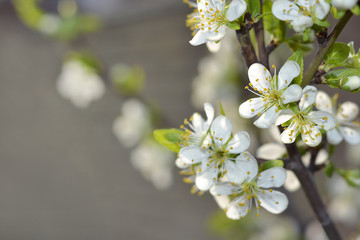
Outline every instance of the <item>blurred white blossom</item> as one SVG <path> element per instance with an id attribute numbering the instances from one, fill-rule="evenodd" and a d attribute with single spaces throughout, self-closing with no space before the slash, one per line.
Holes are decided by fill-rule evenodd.
<path id="1" fill-rule="evenodd" d="M 149 181 L 159 190 L 163 190 L 167 189 L 171 186 L 173 179 L 173 175 L 172 171 L 174 163 L 174 155 L 169 151 L 158 144 L 152 141 L 146 141 L 142 143 L 132 151 L 130 156 L 130 160 L 134 168 L 140 172 L 145 179 Z"/>
<path id="2" fill-rule="evenodd" d="M 121 111 L 121 115 L 114 120 L 113 127 L 113 131 L 118 140 L 126 147 L 132 147 L 142 140 L 142 138 L 146 136 L 150 133 L 151 129 L 151 115 L 149 109 L 140 101 L 136 99 L 129 99 L 123 103 Z"/>
<path id="3" fill-rule="evenodd" d="M 86 108 L 93 101 L 100 99 L 104 95 L 105 91 L 105 86 L 102 79 L 97 75 L 96 71 L 79 60 L 75 59 L 71 59 L 73 60 L 66 61 L 63 65 L 61 73 L 57 81 L 57 89 L 60 95 L 64 98 L 69 100 L 77 107 L 82 108 Z"/>

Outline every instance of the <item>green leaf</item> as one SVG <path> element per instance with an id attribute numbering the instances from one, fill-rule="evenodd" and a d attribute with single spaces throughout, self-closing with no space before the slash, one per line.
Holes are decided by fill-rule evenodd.
<path id="1" fill-rule="evenodd" d="M 284 162 L 281 160 L 269 160 L 264 163 L 260 164 L 260 171 L 264 171 L 271 168 L 276 167 L 282 167 L 284 166 Z"/>
<path id="2" fill-rule="evenodd" d="M 221 115 L 226 116 L 225 112 L 222 105 L 220 101 L 219 102 L 219 107 Z"/>
<path id="3" fill-rule="evenodd" d="M 285 22 L 278 19 L 273 16 L 273 14 L 268 14 L 263 17 L 264 27 L 266 30 L 276 38 L 277 38 L 279 42 L 282 42 L 286 37 L 286 30 L 287 32 L 286 24 Z M 265 0 L 263 4 L 263 14 L 267 13 L 272 11 L 272 4 L 273 4 L 271 0 Z M 252 0 L 248 1 L 251 2 Z"/>
<path id="4" fill-rule="evenodd" d="M 289 57 L 288 60 L 292 60 L 299 64 L 300 69 L 300 73 L 299 76 L 293 79 L 292 83 L 297 84 L 301 86 L 303 75 L 304 62 L 303 61 L 303 52 L 301 51 L 297 51 L 293 53 L 292 56 Z"/>
<path id="5" fill-rule="evenodd" d="M 154 138 L 161 144 L 168 148 L 168 149 L 177 153 L 180 151 L 180 146 L 181 138 L 184 133 L 184 131 L 177 129 L 156 129 L 158 130 L 154 130 Z"/>
<path id="6" fill-rule="evenodd" d="M 227 22 L 226 25 L 228 27 L 235 30 L 239 30 L 240 28 L 240 26 L 238 22 L 234 21 L 235 22 Z"/>
<path id="7" fill-rule="evenodd" d="M 252 17 L 255 17 L 259 15 L 261 10 L 260 0 L 252 0 L 248 1 L 248 9 Z"/>
<path id="8" fill-rule="evenodd" d="M 353 92 L 359 92 L 360 90 L 360 84 L 359 79 L 360 73 L 360 69 L 356 68 L 341 68 L 343 69 L 338 69 L 332 70 L 326 74 L 326 82 L 330 87 L 344 89 L 342 90 Z"/>
<path id="9" fill-rule="evenodd" d="M 326 166 L 325 171 L 325 173 L 327 177 L 331 178 L 335 170 L 335 167 L 333 163 L 331 162 Z"/>
<path id="10" fill-rule="evenodd" d="M 343 62 L 348 58 L 350 50 L 350 48 L 347 44 L 338 42 L 336 43 L 334 43 L 329 50 L 324 59 L 325 63 L 329 65 L 336 64 L 337 66 Z"/>
<path id="11" fill-rule="evenodd" d="M 315 18 L 314 23 L 315 24 L 322 27 L 328 28 L 330 26 L 330 22 L 325 19 L 323 20 L 321 20 L 317 18 Z"/>
<path id="12" fill-rule="evenodd" d="M 358 5 L 355 6 L 355 7 L 351 9 L 351 11 L 354 15 L 359 16 L 360 14 L 360 6 Z"/>
<path id="13" fill-rule="evenodd" d="M 345 11 L 344 10 L 340 10 L 336 9 L 333 5 L 331 8 L 331 12 L 335 19 L 339 19 L 343 17 L 345 15 Z"/>
<path id="14" fill-rule="evenodd" d="M 349 185 L 353 187 L 360 187 L 360 169 L 336 169 L 336 171 L 339 175 L 345 179 L 348 184 Z"/>

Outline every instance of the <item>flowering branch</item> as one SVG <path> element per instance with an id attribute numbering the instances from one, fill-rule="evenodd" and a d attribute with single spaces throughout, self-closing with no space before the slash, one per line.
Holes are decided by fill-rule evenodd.
<path id="1" fill-rule="evenodd" d="M 323 203 L 317 190 L 314 182 L 313 177 L 308 169 L 304 165 L 302 162 L 300 153 L 295 143 L 290 144 L 285 144 L 288 153 L 293 165 L 292 169 L 298 178 L 307 197 L 313 210 L 326 233 L 330 240 L 337 240 L 341 239 L 341 238 L 336 228 L 328 214 L 326 209 Z"/>
<path id="2" fill-rule="evenodd" d="M 349 9 L 346 13 L 338 23 L 328 37 L 320 42 L 319 49 L 313 61 L 309 66 L 309 68 L 304 76 L 302 84 L 303 87 L 309 85 L 315 74 L 318 68 L 321 64 L 325 56 L 333 44 L 334 43 L 348 21 L 349 21 L 353 14 Z"/>

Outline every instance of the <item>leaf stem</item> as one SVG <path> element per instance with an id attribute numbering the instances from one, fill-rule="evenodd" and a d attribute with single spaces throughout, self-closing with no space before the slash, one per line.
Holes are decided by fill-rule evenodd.
<path id="1" fill-rule="evenodd" d="M 353 15 L 351 11 L 348 10 L 345 14 L 340 20 L 335 27 L 328 37 L 324 39 L 322 43 L 319 44 L 319 49 L 312 63 L 310 64 L 308 69 L 303 79 L 302 83 L 302 87 L 304 87 L 308 85 L 312 80 L 318 68 L 321 64 L 325 56 L 329 50 L 332 45 L 333 45 L 341 32 L 346 24 L 350 19 Z"/>

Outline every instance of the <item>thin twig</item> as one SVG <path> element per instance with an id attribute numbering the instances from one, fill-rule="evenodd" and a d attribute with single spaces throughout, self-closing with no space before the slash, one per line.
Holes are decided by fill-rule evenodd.
<path id="1" fill-rule="evenodd" d="M 348 10 L 345 14 L 337 24 L 329 36 L 322 40 L 320 41 L 323 42 L 319 44 L 319 49 L 312 63 L 310 64 L 308 69 L 303 79 L 302 84 L 303 87 L 309 85 L 322 62 L 325 56 L 333 44 L 334 43 L 346 24 L 350 19 L 353 15 L 351 11 Z"/>
<path id="2" fill-rule="evenodd" d="M 265 45 L 264 28 L 263 22 L 263 18 L 260 18 L 260 19 L 257 23 L 256 22 L 254 27 L 255 31 L 255 35 L 257 40 L 259 53 L 259 57 L 260 63 L 264 65 L 267 68 L 269 68 L 269 61 L 268 52 Z M 262 1 L 260 1 L 260 7 L 261 11 L 260 12 L 260 16 L 262 13 Z"/>

